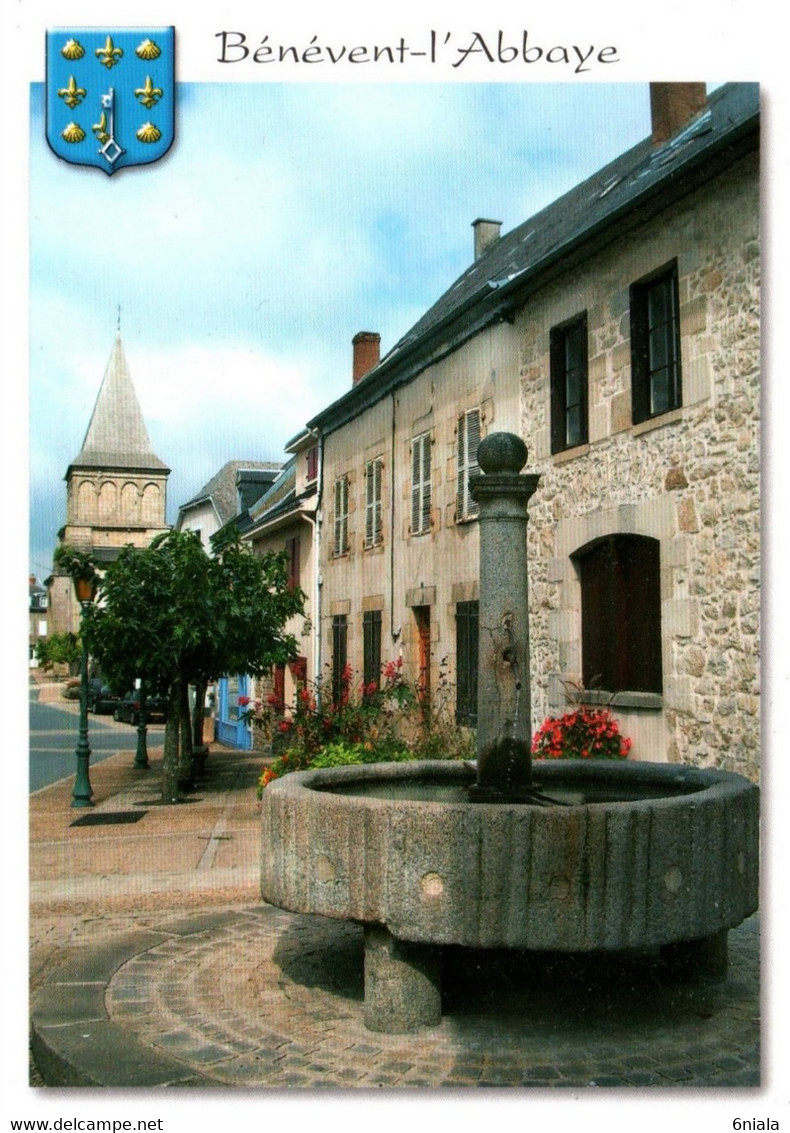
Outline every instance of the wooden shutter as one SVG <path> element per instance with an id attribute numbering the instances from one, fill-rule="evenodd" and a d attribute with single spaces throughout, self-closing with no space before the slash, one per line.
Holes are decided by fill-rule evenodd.
<path id="1" fill-rule="evenodd" d="M 475 408 L 467 411 L 459 417 L 457 431 L 457 519 L 469 518 L 477 514 L 479 509 L 469 490 L 469 477 L 478 474 L 477 451 L 481 437 L 481 418 L 479 409 Z"/>
<path id="2" fill-rule="evenodd" d="M 412 489 L 411 534 L 416 535 L 422 534 L 430 530 L 431 512 L 431 439 L 429 433 L 425 433 L 413 439 L 412 448 Z"/>
<path id="3" fill-rule="evenodd" d="M 382 539 L 382 462 L 379 458 L 366 464 L 366 506 L 365 529 L 365 544 L 369 547 L 379 544 Z"/>
<path id="4" fill-rule="evenodd" d="M 348 478 L 344 476 L 335 481 L 335 512 L 334 535 L 334 555 L 338 556 L 345 553 L 348 547 Z"/>

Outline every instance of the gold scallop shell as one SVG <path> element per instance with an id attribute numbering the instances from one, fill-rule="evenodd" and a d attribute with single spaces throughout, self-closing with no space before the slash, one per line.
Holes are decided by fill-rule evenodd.
<path id="1" fill-rule="evenodd" d="M 158 58 L 161 54 L 161 50 L 155 42 L 149 39 L 145 39 L 140 43 L 135 52 L 138 57 L 143 60 L 153 60 Z"/>
<path id="2" fill-rule="evenodd" d="M 61 133 L 62 138 L 69 143 L 78 143 L 84 140 L 86 136 L 85 131 L 77 124 L 71 121 L 64 129 Z"/>
<path id="3" fill-rule="evenodd" d="M 145 143 L 154 143 L 159 141 L 162 136 L 161 132 L 154 124 L 147 122 L 137 130 L 136 135 L 139 141 Z"/>
<path id="4" fill-rule="evenodd" d="M 65 58 L 69 60 L 77 60 L 83 58 L 85 54 L 85 50 L 77 40 L 69 39 L 61 49 L 60 53 Z"/>

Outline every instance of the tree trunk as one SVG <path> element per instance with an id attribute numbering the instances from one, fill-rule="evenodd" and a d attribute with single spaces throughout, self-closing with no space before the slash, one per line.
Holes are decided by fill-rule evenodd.
<path id="1" fill-rule="evenodd" d="M 188 683 L 182 679 L 180 694 L 180 729 L 179 785 L 186 789 L 195 788 L 195 771 L 193 758 L 192 725 L 189 708 L 188 689 Z"/>
<path id="2" fill-rule="evenodd" d="M 198 681 L 195 685 L 195 703 L 193 713 L 193 743 L 196 748 L 201 748 L 204 744 L 204 722 L 205 704 L 207 685 L 207 681 Z"/>
<path id="3" fill-rule="evenodd" d="M 179 739 L 181 708 L 181 677 L 176 677 L 170 686 L 167 717 L 165 730 L 162 775 L 162 803 L 179 802 Z"/>

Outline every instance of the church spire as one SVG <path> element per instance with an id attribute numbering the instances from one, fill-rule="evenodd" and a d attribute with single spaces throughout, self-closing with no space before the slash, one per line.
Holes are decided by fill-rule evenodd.
<path id="1" fill-rule="evenodd" d="M 73 462 L 73 466 L 81 467 L 166 469 L 164 463 L 154 454 L 128 367 L 120 335 L 118 331 L 80 453 Z"/>

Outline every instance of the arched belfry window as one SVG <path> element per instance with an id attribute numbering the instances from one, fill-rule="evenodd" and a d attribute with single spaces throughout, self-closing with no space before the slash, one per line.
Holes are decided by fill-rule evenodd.
<path id="1" fill-rule="evenodd" d="M 609 692 L 639 692 L 662 693 L 660 574 L 660 545 L 657 539 L 629 534 L 613 534 L 593 541 L 578 550 L 572 557 L 578 569 L 581 583 L 582 680 L 586 689 L 599 689 Z"/>

